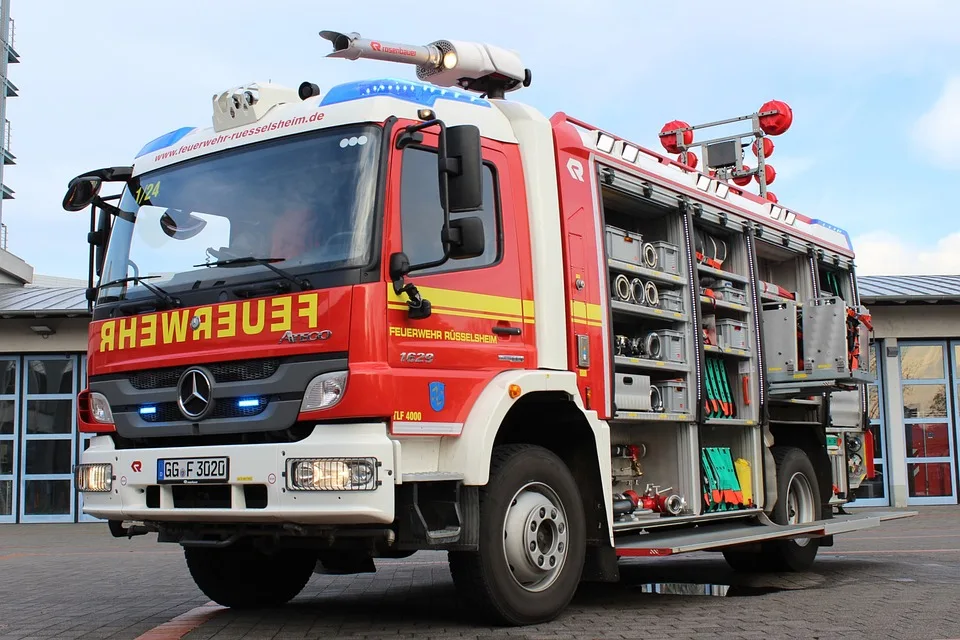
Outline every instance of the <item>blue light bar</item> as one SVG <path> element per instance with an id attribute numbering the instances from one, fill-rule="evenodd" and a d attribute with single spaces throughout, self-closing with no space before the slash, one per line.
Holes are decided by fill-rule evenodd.
<path id="1" fill-rule="evenodd" d="M 384 79 L 365 80 L 337 85 L 331 88 L 323 97 L 320 106 L 325 106 L 379 96 L 386 96 L 414 103 L 426 107 L 434 107 L 436 100 L 441 99 L 491 108 L 491 103 L 468 92 L 440 87 L 434 85 L 406 80 L 383 78 Z"/>
<path id="2" fill-rule="evenodd" d="M 246 398 L 244 399 L 240 399 L 237 403 L 238 408 L 243 408 L 258 407 L 260 404 L 260 398 Z"/>
<path id="3" fill-rule="evenodd" d="M 191 132 L 195 130 L 195 127 L 185 127 L 169 132 L 147 143 L 138 153 L 134 158 L 138 158 L 148 153 L 169 147 L 177 142 Z"/>
<path id="4" fill-rule="evenodd" d="M 156 414 L 157 410 L 156 406 L 144 406 L 139 409 L 140 415 L 151 415 Z"/>

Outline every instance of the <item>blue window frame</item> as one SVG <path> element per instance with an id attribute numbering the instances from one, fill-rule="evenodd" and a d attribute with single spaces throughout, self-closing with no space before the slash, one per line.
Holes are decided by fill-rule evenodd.
<path id="1" fill-rule="evenodd" d="M 903 406 L 903 426 L 906 445 L 907 485 L 908 505 L 956 504 L 957 500 L 953 411 L 955 392 L 951 379 L 954 372 L 950 360 L 947 341 L 900 341 L 899 360 Z"/>
<path id="2" fill-rule="evenodd" d="M 885 401 L 885 372 L 882 362 L 882 345 L 875 343 L 870 346 L 869 363 L 871 371 L 876 375 L 877 383 L 868 385 L 866 389 L 868 396 L 868 427 L 874 435 L 874 455 L 875 475 L 874 479 L 865 479 L 857 491 L 857 499 L 853 506 L 889 506 L 889 475 L 887 461 L 887 439 Z"/>
<path id="3" fill-rule="evenodd" d="M 21 424 L 21 447 L 19 477 L 19 513 L 21 522 L 75 522 L 75 490 L 72 470 L 76 457 L 76 433 L 77 355 L 29 355 L 22 358 L 20 379 L 22 404 L 20 408 Z"/>
<path id="4" fill-rule="evenodd" d="M 19 458 L 19 380 L 20 358 L 16 356 L 2 356 L 0 360 L 0 523 L 15 522 L 17 517 Z"/>

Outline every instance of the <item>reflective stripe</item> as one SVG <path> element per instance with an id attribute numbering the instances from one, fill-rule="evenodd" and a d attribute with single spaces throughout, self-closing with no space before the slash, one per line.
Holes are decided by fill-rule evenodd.
<path id="1" fill-rule="evenodd" d="M 395 421 L 392 423 L 391 432 L 395 435 L 461 435 L 464 423 Z"/>

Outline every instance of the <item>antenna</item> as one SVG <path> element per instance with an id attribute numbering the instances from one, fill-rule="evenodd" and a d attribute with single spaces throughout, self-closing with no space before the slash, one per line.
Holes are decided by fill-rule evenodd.
<path id="1" fill-rule="evenodd" d="M 506 92 L 529 86 L 532 79 L 531 71 L 524 67 L 517 53 L 492 45 L 460 41 L 438 40 L 426 45 L 407 45 L 363 38 L 357 33 L 343 33 L 325 30 L 320 32 L 320 36 L 333 44 L 333 52 L 326 56 L 354 60 L 361 58 L 416 65 L 418 79 L 440 86 L 457 86 L 465 90 L 481 93 L 492 99 L 503 99 Z"/>
<path id="2" fill-rule="evenodd" d="M 687 150 L 692 147 L 701 147 L 704 166 L 722 180 L 731 179 L 737 185 L 743 187 L 749 185 L 752 176 L 758 183 L 760 196 L 775 203 L 777 199 L 773 193 L 767 191 L 767 186 L 775 181 L 776 173 L 774 167 L 765 162 L 774 152 L 774 143 L 768 136 L 781 135 L 789 129 L 793 121 L 793 111 L 785 102 L 773 100 L 763 104 L 758 112 L 748 115 L 692 126 L 685 122 L 676 120 L 666 123 L 659 134 L 662 146 L 670 153 L 681 153 L 677 161 L 695 169 L 697 162 L 697 156 Z M 752 128 L 750 132 L 711 139 L 694 144 L 694 130 L 738 122 L 751 120 Z M 750 145 L 759 165 L 753 170 L 743 162 L 743 149 Z M 752 143 L 744 143 L 744 139 L 752 139 Z"/>

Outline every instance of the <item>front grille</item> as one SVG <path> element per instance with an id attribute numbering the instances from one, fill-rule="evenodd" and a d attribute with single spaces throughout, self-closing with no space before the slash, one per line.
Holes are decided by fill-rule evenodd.
<path id="1" fill-rule="evenodd" d="M 173 500 L 173 508 L 213 508 L 218 509 L 233 508 L 231 485 L 176 485 L 170 486 Z M 268 493 L 266 485 L 258 484 L 243 484 L 243 492 L 247 509 L 266 509 L 268 505 Z M 159 485 L 151 485 L 146 488 L 146 507 L 150 509 L 160 509 L 160 493 L 161 489 Z"/>
<path id="2" fill-rule="evenodd" d="M 257 359 L 259 360 L 235 361 L 205 365 L 214 377 L 214 381 L 220 383 L 259 380 L 269 378 L 278 370 L 280 363 L 279 359 Z M 149 390 L 175 387 L 179 379 L 190 366 L 182 366 L 141 372 L 135 374 L 129 378 L 131 385 L 138 390 Z"/>
<path id="3" fill-rule="evenodd" d="M 257 406 L 238 406 L 239 398 L 229 398 L 217 399 L 213 410 L 203 418 L 205 419 L 226 418 L 244 418 L 258 415 L 266 409 L 270 401 L 270 397 L 260 397 Z M 185 419 L 179 408 L 178 403 L 174 401 L 159 403 L 151 406 L 155 407 L 155 411 L 151 413 L 141 413 L 141 418 L 146 422 L 155 423 L 181 421 Z M 243 399 L 250 399 L 248 396 Z"/>

